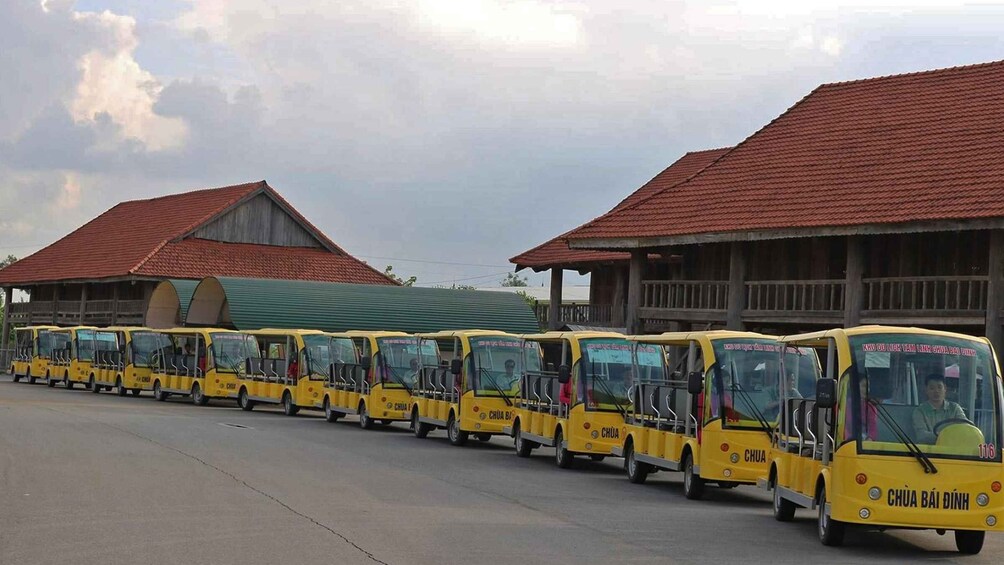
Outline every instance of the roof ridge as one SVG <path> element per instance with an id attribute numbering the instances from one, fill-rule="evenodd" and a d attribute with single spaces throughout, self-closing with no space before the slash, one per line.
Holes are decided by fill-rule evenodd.
<path id="1" fill-rule="evenodd" d="M 936 69 L 932 69 L 903 73 L 890 74 L 871 77 L 826 83 L 822 83 L 818 88 L 827 87 L 844 86 L 895 79 L 922 76 L 959 71 L 970 70 L 991 67 L 999 65 L 1004 65 L 1004 60 L 999 60 L 987 62 L 953 66 Z"/>
<path id="2" fill-rule="evenodd" d="M 261 180 L 259 181 L 251 181 L 229 185 L 213 187 L 200 188 L 183 192 L 161 195 L 143 199 L 144 198 L 123 201 L 118 204 L 125 204 L 143 202 L 149 202 L 166 199 L 213 191 L 220 191 L 228 189 L 234 189 L 240 187 L 244 187 L 259 184 L 266 181 Z"/>

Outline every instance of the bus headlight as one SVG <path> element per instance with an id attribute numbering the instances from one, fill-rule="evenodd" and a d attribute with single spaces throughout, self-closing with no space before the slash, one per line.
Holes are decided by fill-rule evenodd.
<path id="1" fill-rule="evenodd" d="M 730 456 L 730 462 L 734 464 L 738 462 L 739 458 L 738 454 L 733 452 Z"/>
<path id="2" fill-rule="evenodd" d="M 986 519 L 986 525 L 992 527 L 996 525 L 996 517 L 992 515 L 989 515 Z"/>
<path id="3" fill-rule="evenodd" d="M 985 493 L 981 493 L 976 497 L 976 501 L 979 506 L 986 506 L 989 502 L 989 496 Z"/>
<path id="4" fill-rule="evenodd" d="M 878 487 L 871 487 L 868 492 L 868 495 L 871 500 L 879 500 L 881 497 L 881 489 Z"/>
<path id="5" fill-rule="evenodd" d="M 862 519 L 868 519 L 870 516 L 870 510 L 866 508 L 861 508 L 859 512 L 859 517 Z"/>

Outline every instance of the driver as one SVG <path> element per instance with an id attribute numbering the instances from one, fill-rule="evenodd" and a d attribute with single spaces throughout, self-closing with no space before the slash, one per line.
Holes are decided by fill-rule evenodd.
<path id="1" fill-rule="evenodd" d="M 915 432 L 914 438 L 917 442 L 931 444 L 935 443 L 937 436 L 934 429 L 941 422 L 953 419 L 965 419 L 966 417 L 960 405 L 951 401 L 946 400 L 946 386 L 944 376 L 933 372 L 925 378 L 925 389 L 928 400 L 917 407 L 913 412 L 912 419 Z"/>
<path id="2" fill-rule="evenodd" d="M 507 359 L 505 362 L 505 373 L 504 377 L 505 381 L 510 388 L 513 387 L 518 377 L 514 374 L 515 364 L 515 360 L 511 359 Z"/>

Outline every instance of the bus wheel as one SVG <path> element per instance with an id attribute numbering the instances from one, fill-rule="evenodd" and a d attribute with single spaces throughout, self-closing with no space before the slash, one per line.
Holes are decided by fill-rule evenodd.
<path id="1" fill-rule="evenodd" d="M 817 498 L 818 514 L 818 532 L 820 540 L 824 546 L 839 546 L 843 544 L 845 524 L 833 519 L 827 514 L 826 507 L 826 502 L 825 489 L 821 488 Z"/>
<path id="2" fill-rule="evenodd" d="M 63 382 L 63 384 L 64 388 L 69 389 L 73 389 L 73 387 L 74 383 L 68 379 L 68 374 L 64 375 Z"/>
<path id="3" fill-rule="evenodd" d="M 684 466 L 684 485 L 683 483 L 685 497 L 692 500 L 698 500 L 702 498 L 704 489 L 704 481 L 700 476 L 695 474 L 693 468 L 693 458 L 692 454 L 688 452 L 685 457 Z"/>
<path id="4" fill-rule="evenodd" d="M 238 398 L 238 404 L 241 409 L 245 411 L 249 411 L 253 410 L 254 406 L 254 402 L 248 398 L 247 389 L 242 387 L 239 393 Z"/>
<path id="5" fill-rule="evenodd" d="M 957 548 L 960 553 L 969 554 L 977 554 L 981 552 L 984 543 L 985 535 L 984 531 L 955 530 L 955 536 Z"/>
<path id="6" fill-rule="evenodd" d="M 46 377 L 46 383 L 49 388 L 51 388 L 55 387 L 56 382 L 55 381 L 51 376 L 51 375 L 47 373 Z"/>
<path id="7" fill-rule="evenodd" d="M 116 378 L 116 391 L 119 397 L 124 397 L 127 393 L 127 389 L 123 385 L 121 377 Z"/>
<path id="8" fill-rule="evenodd" d="M 195 405 L 204 406 L 208 405 L 209 399 L 203 392 L 199 383 L 195 383 L 192 388 L 191 394 L 192 400 Z"/>
<path id="9" fill-rule="evenodd" d="M 412 411 L 412 418 L 411 423 L 413 432 L 416 438 L 426 438 L 433 428 L 430 424 L 419 421 L 419 414 L 417 409 Z"/>
<path id="10" fill-rule="evenodd" d="M 518 422 L 514 433 L 515 437 L 514 442 L 515 449 L 517 456 L 526 458 L 530 456 L 535 446 L 533 442 L 524 439 Z"/>
<path id="11" fill-rule="evenodd" d="M 773 513 L 775 520 L 782 522 L 790 522 L 794 517 L 796 507 L 793 502 L 782 497 L 780 493 L 780 487 L 775 482 L 773 489 Z"/>
<path id="12" fill-rule="evenodd" d="M 637 461 L 633 442 L 629 442 L 626 448 L 625 461 L 625 466 L 628 478 L 631 483 L 637 484 L 641 484 L 645 482 L 651 470 L 651 466 L 649 464 Z"/>
<path id="13" fill-rule="evenodd" d="M 140 396 L 141 392 L 141 389 L 135 388 L 137 389 L 131 389 L 131 391 L 132 395 L 136 397 Z"/>
<path id="14" fill-rule="evenodd" d="M 491 434 L 487 433 L 478 433 L 474 435 L 479 441 L 483 442 L 487 442 L 491 440 Z"/>
<path id="15" fill-rule="evenodd" d="M 26 374 L 29 384 L 35 384 L 36 380 L 36 376 L 35 378 L 31 373 L 30 367 L 26 373 Z"/>
<path id="16" fill-rule="evenodd" d="M 299 411 L 299 407 L 294 404 L 293 403 L 291 395 L 287 390 L 283 395 L 283 399 L 282 401 L 284 414 L 288 416 L 295 416 Z"/>
<path id="17" fill-rule="evenodd" d="M 13 377 L 13 382 L 18 384 L 19 380 L 20 382 L 21 376 L 17 374 L 14 368 L 12 366 L 11 371 L 10 371 Z"/>
<path id="18" fill-rule="evenodd" d="M 465 445 L 469 437 L 469 433 L 460 429 L 459 421 L 455 416 L 451 414 L 447 423 L 448 437 L 451 444 L 455 446 L 461 446 Z"/>
<path id="19" fill-rule="evenodd" d="M 329 397 L 325 397 L 323 405 L 324 410 L 325 418 L 327 422 L 331 423 L 335 422 L 341 418 L 342 413 L 335 411 L 331 408 L 330 401 Z"/>
<path id="20" fill-rule="evenodd" d="M 374 421 L 369 415 L 365 403 L 360 403 L 359 410 L 359 421 L 361 429 L 371 430 L 374 426 Z"/>
<path id="21" fill-rule="evenodd" d="M 155 381 L 154 385 L 153 394 L 155 400 L 160 401 L 166 401 L 168 394 L 162 391 L 161 385 L 159 381 Z"/>
<path id="22" fill-rule="evenodd" d="M 96 394 L 100 392 L 102 387 L 96 384 L 94 380 L 93 375 L 90 379 L 89 383 L 90 389 L 91 392 Z"/>
<path id="23" fill-rule="evenodd" d="M 555 436 L 555 459 L 556 465 L 560 468 L 566 469 L 572 467 L 574 459 L 573 455 L 563 446 L 563 433 L 559 430 Z"/>

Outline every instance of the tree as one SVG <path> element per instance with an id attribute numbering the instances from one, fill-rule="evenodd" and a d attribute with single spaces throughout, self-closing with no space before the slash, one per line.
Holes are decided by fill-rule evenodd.
<path id="1" fill-rule="evenodd" d="M 400 277 L 393 272 L 393 265 L 389 265 L 385 267 L 384 275 L 398 282 L 403 286 L 413 286 L 417 281 L 417 276 L 412 276 L 405 280 Z"/>
<path id="2" fill-rule="evenodd" d="M 506 277 L 501 283 L 501 287 L 525 287 L 529 286 L 527 278 L 518 276 L 514 273 L 507 273 Z"/>
<path id="3" fill-rule="evenodd" d="M 13 255 L 9 255 L 4 259 L 0 260 L 0 270 L 15 262 L 19 259 Z M 0 291 L 0 320 L 4 319 L 3 318 L 6 306 L 5 301 L 5 294 Z M 6 344 L 0 344 L 0 347 L 4 346 Z M 13 332 L 11 332 L 11 337 L 13 337 Z"/>
<path id="4" fill-rule="evenodd" d="M 448 287 L 444 285 L 438 285 L 433 288 L 438 288 L 460 290 L 475 290 L 478 288 L 472 285 L 458 284 L 455 283 Z"/>

